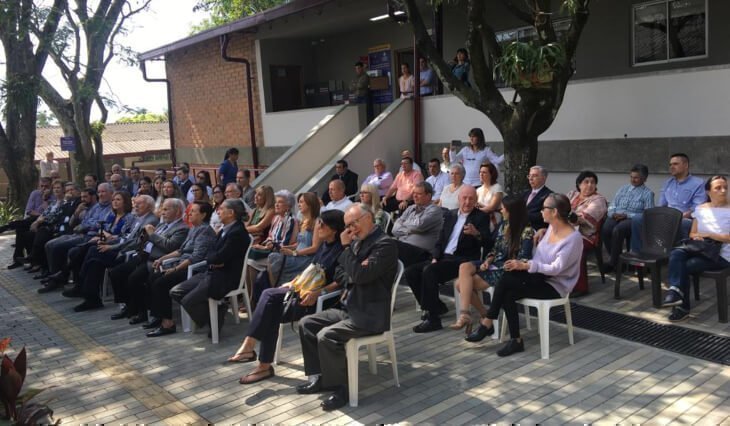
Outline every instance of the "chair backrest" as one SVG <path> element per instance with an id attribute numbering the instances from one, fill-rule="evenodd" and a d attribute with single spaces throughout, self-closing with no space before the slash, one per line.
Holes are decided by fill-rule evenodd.
<path id="1" fill-rule="evenodd" d="M 668 207 L 657 207 L 644 210 L 642 230 L 642 253 L 654 255 L 669 255 L 679 231 L 682 218 L 682 214 L 679 210 Z"/>
<path id="2" fill-rule="evenodd" d="M 384 212 L 384 218 L 385 222 L 383 226 L 383 230 L 386 234 L 391 235 L 392 235 L 393 222 L 393 218 L 391 213 L 387 212 Z"/>
<path id="3" fill-rule="evenodd" d="M 397 289 L 399 283 L 404 272 L 404 265 L 399 259 L 397 262 L 397 272 L 393 284 L 392 288 L 391 301 L 390 320 L 391 324 L 390 325 L 390 329 L 392 329 L 392 319 L 395 305 Z"/>
<path id="4" fill-rule="evenodd" d="M 244 258 L 242 271 L 241 276 L 238 287 L 238 291 L 242 290 L 246 282 L 247 276 L 246 270 L 247 270 L 249 256 L 253 245 L 253 240 L 252 240 L 249 245 L 246 251 Z"/>

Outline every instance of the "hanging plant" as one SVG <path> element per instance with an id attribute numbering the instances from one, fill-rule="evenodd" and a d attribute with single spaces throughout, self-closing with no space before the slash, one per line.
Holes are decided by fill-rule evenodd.
<path id="1" fill-rule="evenodd" d="M 561 69 L 566 63 L 566 53 L 561 43 L 550 43 L 543 45 L 536 45 L 532 42 L 527 43 L 515 41 L 506 46 L 502 55 L 498 60 L 494 68 L 495 78 L 499 76 L 508 85 L 515 88 L 548 88 L 553 80 L 555 73 Z"/>

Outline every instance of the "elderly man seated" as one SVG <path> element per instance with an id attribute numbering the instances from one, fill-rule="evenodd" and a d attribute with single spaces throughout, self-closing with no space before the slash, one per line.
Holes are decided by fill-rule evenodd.
<path id="1" fill-rule="evenodd" d="M 399 256 L 405 267 L 428 260 L 436 256 L 436 245 L 443 223 L 443 209 L 432 203 L 433 187 L 427 182 L 418 182 L 413 189 L 414 204 L 408 207 L 404 212 L 395 222 L 392 229 L 392 235 L 397 241 Z"/>
<path id="2" fill-rule="evenodd" d="M 333 180 L 329 182 L 328 191 L 330 201 L 320 210 L 322 212 L 336 209 L 345 212 L 352 202 L 346 195 L 345 190 L 345 183 L 341 180 Z"/>
<path id="3" fill-rule="evenodd" d="M 540 229 L 547 228 L 547 224 L 543 221 L 542 210 L 543 203 L 547 196 L 553 192 L 551 189 L 546 186 L 546 182 L 548 175 L 548 171 L 543 167 L 539 165 L 535 165 L 528 170 L 528 182 L 531 189 L 524 192 L 522 196 L 525 201 L 529 220 L 532 227 L 536 231 Z"/>
<path id="4" fill-rule="evenodd" d="M 345 187 L 344 192 L 346 196 L 351 196 L 357 194 L 358 190 L 358 175 L 349 169 L 347 161 L 343 160 L 338 160 L 335 165 L 335 174 L 331 177 L 330 181 L 338 180 L 344 183 Z M 322 203 L 326 205 L 332 200 L 330 193 L 325 193 L 322 197 Z"/>
<path id="5" fill-rule="evenodd" d="M 366 177 L 362 184 L 369 184 L 374 186 L 377 188 L 379 197 L 383 197 L 392 184 L 393 182 L 393 177 L 391 173 L 387 171 L 386 164 L 382 158 L 376 158 L 373 163 L 374 173 Z"/>
<path id="6" fill-rule="evenodd" d="M 405 210 L 412 202 L 412 192 L 416 183 L 423 181 L 423 175 L 418 171 L 413 168 L 413 161 L 411 157 L 406 157 L 401 160 L 402 171 L 399 172 L 390 188 L 386 193 L 381 203 L 385 211 L 392 212 L 396 211 L 401 212 Z"/>
<path id="7" fill-rule="evenodd" d="M 341 408 L 348 402 L 345 345 L 350 339 L 384 332 L 390 328 L 391 300 L 391 290 L 397 271 L 397 246 L 374 222 L 374 213 L 366 205 L 358 203 L 348 208 L 345 214 L 345 230 L 340 237 L 344 250 L 340 257 L 334 280 L 344 289 L 339 308 L 332 308 L 303 318 L 298 325 L 304 360 L 305 374 L 310 375 L 310 381 L 295 388 L 299 394 L 317 393 L 326 390 L 333 390 L 333 394 L 320 404 L 325 411 Z"/>
<path id="8" fill-rule="evenodd" d="M 460 190 L 459 199 L 460 207 L 447 213 L 437 242 L 433 259 L 412 265 L 405 270 L 405 276 L 409 285 L 425 314 L 422 322 L 412 329 L 417 333 L 423 333 L 438 330 L 442 328 L 440 316 L 447 311 L 447 307 L 439 298 L 439 285 L 457 277 L 460 263 L 479 259 L 483 247 L 488 246 L 491 238 L 489 227 L 489 216 L 476 208 L 477 190 L 470 186 L 466 186 Z"/>
<path id="9" fill-rule="evenodd" d="M 613 200 L 609 205 L 607 213 L 607 218 L 601 229 L 601 238 L 609 254 L 609 260 L 604 266 L 606 272 L 613 270 L 622 251 L 623 244 L 631 235 L 632 219 L 637 216 L 641 216 L 645 209 L 654 207 L 654 193 L 644 184 L 648 176 L 648 167 L 642 164 L 635 164 L 630 171 L 630 183 L 623 186 L 618 190 Z"/>

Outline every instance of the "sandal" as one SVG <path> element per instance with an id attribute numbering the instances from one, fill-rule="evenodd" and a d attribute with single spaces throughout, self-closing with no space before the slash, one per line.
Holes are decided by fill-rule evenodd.
<path id="1" fill-rule="evenodd" d="M 275 374 L 273 366 L 270 366 L 267 370 L 263 370 L 255 371 L 244 376 L 239 379 L 239 384 L 251 384 L 255 383 L 271 378 L 275 376 Z"/>
<path id="2" fill-rule="evenodd" d="M 466 334 L 470 334 L 472 327 L 472 320 L 471 316 L 468 311 L 461 311 L 458 319 L 455 323 L 450 325 L 449 327 L 454 330 L 459 330 L 466 327 Z"/>
<path id="3" fill-rule="evenodd" d="M 227 362 L 232 363 L 247 363 L 255 361 L 257 357 L 256 350 L 248 351 L 247 352 L 237 353 L 233 356 L 228 359 Z M 250 356 L 243 356 L 250 353 Z"/>

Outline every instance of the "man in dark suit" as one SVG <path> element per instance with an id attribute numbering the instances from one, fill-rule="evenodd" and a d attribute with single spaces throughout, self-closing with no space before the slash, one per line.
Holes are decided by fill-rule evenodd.
<path id="1" fill-rule="evenodd" d="M 358 184 L 358 175 L 350 170 L 349 170 L 347 161 L 343 160 L 338 160 L 335 165 L 335 173 L 329 181 L 340 180 L 345 184 L 345 196 L 350 196 L 358 193 L 359 189 Z M 322 197 L 323 204 L 326 205 L 331 201 L 329 194 L 326 190 Z"/>
<path id="2" fill-rule="evenodd" d="M 544 167 L 537 165 L 529 168 L 528 180 L 531 190 L 525 191 L 522 196 L 526 203 L 530 225 L 536 230 L 547 228 L 547 224 L 543 220 L 541 212 L 543 203 L 546 197 L 554 191 L 545 186 L 548 173 Z"/>
<path id="3" fill-rule="evenodd" d="M 224 226 L 219 233 L 213 249 L 207 256 L 208 271 L 196 275 L 172 288 L 169 293 L 171 298 L 181 304 L 197 325 L 202 326 L 209 323 L 209 313 L 208 298 L 219 300 L 239 285 L 245 255 L 251 240 L 242 223 L 246 211 L 240 199 L 226 199 L 219 209 L 219 216 Z M 147 333 L 147 337 L 155 337 L 176 332 L 174 328 L 168 329 L 161 326 L 155 332 Z M 218 328 L 222 327 L 224 315 L 227 310 L 227 304 L 220 304 L 218 308 Z"/>
<path id="4" fill-rule="evenodd" d="M 345 214 L 346 229 L 341 235 L 341 241 L 345 248 L 338 260 L 339 264 L 333 279 L 345 289 L 340 301 L 341 309 L 334 308 L 305 317 L 299 322 L 300 336 L 304 360 L 305 373 L 314 379 L 296 387 L 299 394 L 309 394 L 333 389 L 333 394 L 320 404 L 326 412 L 342 407 L 348 402 L 347 383 L 347 365 L 345 345 L 349 339 L 381 333 L 390 329 L 390 306 L 392 286 L 397 272 L 397 246 L 374 222 L 374 214 L 369 207 L 358 203 L 348 208 Z"/>
<path id="5" fill-rule="evenodd" d="M 447 212 L 441 232 L 434 251 L 437 255 L 433 259 L 414 264 L 405 270 L 405 275 L 409 285 L 425 314 L 422 322 L 412 329 L 417 333 L 423 333 L 438 330 L 442 328 L 440 316 L 447 311 L 446 305 L 439 299 L 439 285 L 457 277 L 460 263 L 476 260 L 480 258 L 482 248 L 491 245 L 491 236 L 489 226 L 489 216 L 476 208 L 477 196 L 475 188 L 466 185 L 460 190 L 459 199 L 459 208 Z"/>

